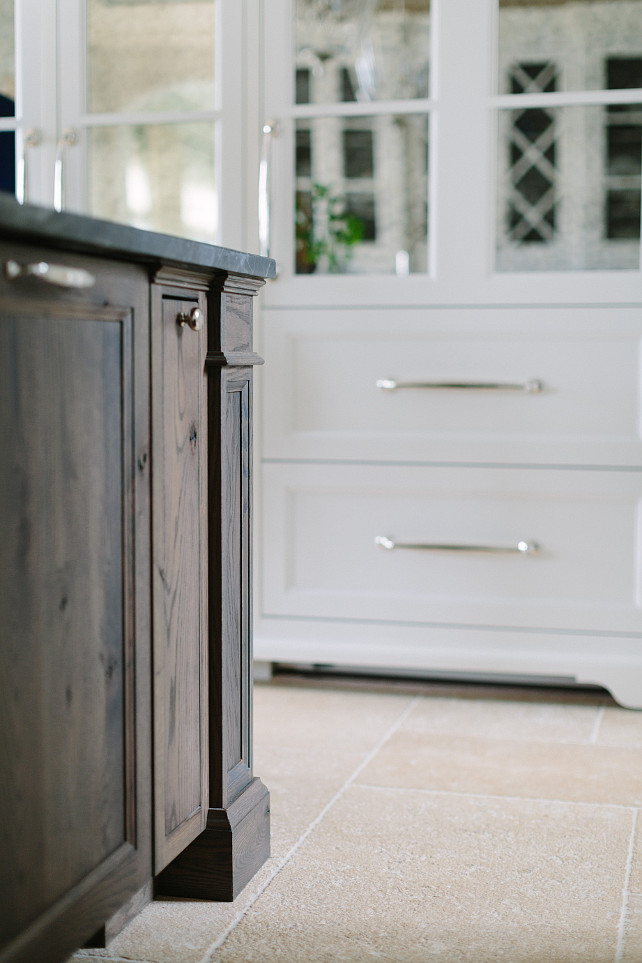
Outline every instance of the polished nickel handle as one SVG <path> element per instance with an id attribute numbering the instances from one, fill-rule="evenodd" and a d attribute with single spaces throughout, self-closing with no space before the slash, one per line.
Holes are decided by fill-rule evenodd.
<path id="1" fill-rule="evenodd" d="M 194 307 L 189 314 L 182 312 L 178 314 L 176 319 L 177 323 L 180 327 L 184 327 L 186 325 L 194 331 L 199 332 L 203 327 L 203 311 L 198 307 Z"/>
<path id="2" fill-rule="evenodd" d="M 540 546 L 536 542 L 521 540 L 514 546 L 473 545 L 463 544 L 433 543 L 408 543 L 398 542 L 388 536 L 375 536 L 375 544 L 387 550 L 404 549 L 442 552 L 465 553 L 506 554 L 513 554 L 530 555 L 537 554 L 540 550 Z"/>
<path id="3" fill-rule="evenodd" d="M 21 265 L 14 260 L 9 260 L 4 265 L 6 278 L 11 281 L 27 277 L 34 277 L 59 287 L 82 289 L 92 287 L 97 279 L 89 272 L 83 269 L 48 263 L 43 261 Z"/>
<path id="4" fill-rule="evenodd" d="M 62 212 L 65 203 L 64 180 L 64 166 L 65 148 L 73 146 L 78 142 L 78 135 L 76 130 L 70 127 L 65 130 L 57 143 L 54 168 L 54 199 L 53 204 L 55 212 Z"/>
<path id="5" fill-rule="evenodd" d="M 518 383 L 500 382 L 485 382 L 443 381 L 427 382 L 397 381 L 393 379 L 381 379 L 376 381 L 376 387 L 384 391 L 393 391 L 406 388 L 411 389 L 444 389 L 467 390 L 516 391 L 521 391 L 529 393 L 541 393 L 545 387 L 540 379 L 531 379 L 525 382 Z"/>
<path id="6" fill-rule="evenodd" d="M 31 128 L 24 133 L 22 141 L 22 150 L 18 159 L 16 182 L 16 198 L 19 204 L 24 204 L 28 199 L 29 190 L 28 167 L 28 149 L 36 147 L 41 143 L 42 137 L 40 130 L 36 128 Z"/>
<path id="7" fill-rule="evenodd" d="M 279 136 L 280 130 L 278 122 L 273 120 L 264 125 L 262 131 L 262 143 L 259 170 L 258 208 L 259 250 L 261 256 L 270 257 L 270 168 L 271 144 L 273 137 Z"/>

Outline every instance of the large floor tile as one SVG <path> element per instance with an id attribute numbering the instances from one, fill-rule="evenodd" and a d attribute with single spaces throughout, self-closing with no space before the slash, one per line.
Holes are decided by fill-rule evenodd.
<path id="1" fill-rule="evenodd" d="M 404 727 L 393 734 L 359 777 L 359 782 L 377 785 L 436 790 L 635 806 L 642 804 L 642 750 L 598 746 L 530 742 L 511 738 L 491 739 L 446 734 L 418 733 Z"/>
<path id="2" fill-rule="evenodd" d="M 623 950 L 617 963 L 640 963 L 642 959 L 642 895 L 629 896 L 627 909 L 625 931 L 624 929 Z"/>
<path id="3" fill-rule="evenodd" d="M 638 814 L 634 847 L 629 888 L 632 893 L 642 896 L 642 811 Z"/>
<path id="4" fill-rule="evenodd" d="M 152 902 L 112 941 L 107 949 L 79 951 L 72 959 L 76 963 L 87 962 L 87 958 L 107 960 L 118 959 L 141 961 L 145 963 L 201 963 L 204 957 L 268 881 L 277 867 L 278 860 L 270 859 L 233 903 L 215 903 L 203 901 L 162 899 Z"/>
<path id="5" fill-rule="evenodd" d="M 254 740 L 257 751 L 264 745 L 285 750 L 300 748 L 306 750 L 317 745 L 328 753 L 338 748 L 364 752 L 370 751 L 413 701 L 413 696 L 362 692 L 353 693 L 328 690 L 256 685 L 254 693 Z"/>
<path id="6" fill-rule="evenodd" d="M 414 706 L 404 725 L 404 730 L 427 733 L 443 733 L 481 736 L 489 738 L 507 738 L 534 741 L 588 743 L 591 739 L 601 709 L 595 706 L 572 706 L 530 702 L 511 702 L 496 700 L 466 700 L 451 698 L 422 698 Z"/>
<path id="7" fill-rule="evenodd" d="M 642 747 L 642 711 L 605 707 L 602 712 L 597 733 L 597 743 L 603 745 L 609 745 L 621 747 Z"/>
<path id="8" fill-rule="evenodd" d="M 282 857 L 286 855 L 351 776 L 364 759 L 366 755 L 345 749 L 328 752 L 318 746 L 312 745 L 308 751 L 300 748 L 284 750 L 276 747 L 258 747 L 255 756 L 255 769 L 270 791 L 271 851 L 273 856 Z"/>
<path id="9" fill-rule="evenodd" d="M 633 815 L 625 809 L 506 799 L 485 799 L 457 796 L 444 803 L 444 796 L 427 793 L 351 787 L 211 958 L 218 963 L 257 963 L 266 959 L 302 963 L 378 961 L 420 963 L 494 963 L 501 958 L 512 963 L 615 963 L 622 893 Z"/>

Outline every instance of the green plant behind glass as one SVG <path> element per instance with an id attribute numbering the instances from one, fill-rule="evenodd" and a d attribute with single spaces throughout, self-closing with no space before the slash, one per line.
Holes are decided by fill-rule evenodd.
<path id="1" fill-rule="evenodd" d="M 338 194 L 333 194 L 330 187 L 315 182 L 309 195 L 310 201 L 307 205 L 304 199 L 305 195 L 297 194 L 296 211 L 296 273 L 341 273 L 346 271 L 354 246 L 364 238 L 364 224 L 362 220 L 346 211 L 346 199 Z"/>

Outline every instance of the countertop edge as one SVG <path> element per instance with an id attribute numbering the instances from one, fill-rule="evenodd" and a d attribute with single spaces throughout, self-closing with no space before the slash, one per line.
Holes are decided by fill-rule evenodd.
<path id="1" fill-rule="evenodd" d="M 89 253 L 114 255 L 142 261 L 158 261 L 265 279 L 274 279 L 277 273 L 274 260 L 236 250 L 149 231 L 113 222 L 65 212 L 61 213 L 31 204 L 20 205 L 12 196 L 0 196 L 0 228 L 25 238 L 34 236 L 45 237 L 53 243 Z"/>

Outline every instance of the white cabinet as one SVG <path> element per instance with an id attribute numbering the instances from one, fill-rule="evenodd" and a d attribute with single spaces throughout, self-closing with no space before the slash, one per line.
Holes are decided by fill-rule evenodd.
<path id="1" fill-rule="evenodd" d="M 260 659 L 475 677 L 592 683 L 607 686 L 621 703 L 642 708 L 642 543 L 642 320 L 639 219 L 641 158 L 632 145 L 642 128 L 642 23 L 627 2 L 528 4 L 460 0 L 438 3 L 348 5 L 266 1 L 265 120 L 278 120 L 279 136 L 272 141 L 272 250 L 281 272 L 264 296 L 261 351 L 268 363 L 261 381 L 260 539 L 255 654 Z M 341 203 L 362 218 L 363 237 L 331 261 Z"/>
<path id="2" fill-rule="evenodd" d="M 641 371 L 642 307 L 557 306 L 513 307 L 427 307 L 413 311 L 343 309 L 320 321 L 318 310 L 269 312 L 264 349 L 276 371 L 264 384 L 260 594 L 261 616 L 255 644 L 257 657 L 272 661 L 326 664 L 474 677 L 508 677 L 605 685 L 624 704 L 642 708 L 642 512 Z"/>
<path id="3" fill-rule="evenodd" d="M 642 546 L 639 516 L 642 503 L 638 472 L 626 471 L 414 466 L 294 465 L 265 465 L 266 536 L 278 547 L 273 564 L 264 568 L 265 610 L 275 616 L 376 620 L 405 624 L 495 626 L 501 629 L 634 635 L 639 629 Z"/>
<path id="4" fill-rule="evenodd" d="M 263 454 L 270 459 L 367 460 L 377 462 L 443 462 L 504 464 L 642 466 L 642 313 L 639 307 L 501 305 L 490 307 L 427 306 L 411 310 L 381 308 L 337 309 L 320 319 L 318 309 L 270 312 L 265 343 L 280 377 L 266 380 L 264 398 L 266 431 Z"/>

